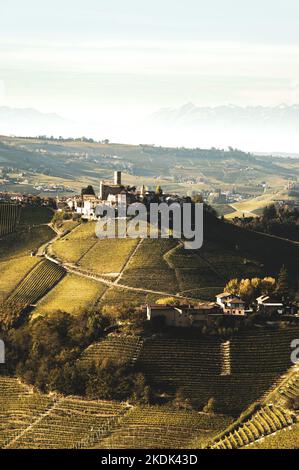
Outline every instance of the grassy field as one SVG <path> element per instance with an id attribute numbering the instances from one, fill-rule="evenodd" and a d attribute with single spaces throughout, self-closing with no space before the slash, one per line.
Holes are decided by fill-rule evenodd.
<path id="1" fill-rule="evenodd" d="M 106 286 L 96 281 L 95 281 L 71 274 L 67 274 L 62 281 L 39 302 L 33 313 L 33 316 L 50 314 L 58 310 L 64 311 L 71 314 L 75 314 L 78 312 L 93 306 L 104 291 Z"/>
<path id="2" fill-rule="evenodd" d="M 52 254 L 60 260 L 64 262 L 73 263 L 77 263 L 86 253 L 89 250 L 96 244 L 96 240 L 90 239 L 85 239 L 79 240 L 69 239 L 68 236 L 58 240 L 54 242 L 49 251 L 50 254 Z"/>
<path id="3" fill-rule="evenodd" d="M 22 257 L 0 262 L 0 270 L 1 274 L 0 279 L 0 299 L 5 298 L 16 286 L 23 278 L 36 264 L 39 260 L 38 258 L 26 256 Z"/>

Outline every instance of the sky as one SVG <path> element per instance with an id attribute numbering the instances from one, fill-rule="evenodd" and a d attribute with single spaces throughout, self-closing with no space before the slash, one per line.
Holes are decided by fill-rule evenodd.
<path id="1" fill-rule="evenodd" d="M 48 3 L 37 0 L 0 0 L 0 106 L 31 107 L 43 112 L 53 112 L 81 123 L 83 129 L 94 134 L 107 133 L 116 139 L 124 138 L 131 125 L 130 140 L 134 139 L 131 128 L 162 107 L 178 107 L 190 102 L 200 106 L 214 106 L 226 104 L 275 106 L 282 103 L 294 104 L 299 102 L 299 2 L 295 0 L 191 0 L 84 0 L 52 0 Z"/>

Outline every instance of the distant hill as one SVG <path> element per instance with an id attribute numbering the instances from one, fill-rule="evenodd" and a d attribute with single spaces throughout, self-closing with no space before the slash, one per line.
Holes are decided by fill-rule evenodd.
<path id="1" fill-rule="evenodd" d="M 236 189 L 251 195 L 260 194 L 263 190 L 263 183 L 267 183 L 268 187 L 275 189 L 285 187 L 288 181 L 295 181 L 299 179 L 299 158 L 291 158 L 264 156 L 233 149 L 226 150 L 214 148 L 195 148 L 191 149 L 175 147 L 159 147 L 144 144 L 136 145 L 129 145 L 113 143 L 106 144 L 67 140 L 15 138 L 1 136 L 0 141 L 0 167 L 11 166 L 22 171 L 31 171 L 30 182 L 39 182 L 44 176 L 60 178 L 56 182 L 73 186 L 79 190 L 87 184 L 92 184 L 97 190 L 101 178 L 111 178 L 115 169 L 122 170 L 124 183 L 136 185 L 146 185 L 154 189 L 159 184 L 167 191 L 182 193 L 220 188 L 228 190 Z"/>
<path id="2" fill-rule="evenodd" d="M 72 122 L 54 113 L 44 113 L 32 108 L 15 108 L 2 106 L 0 109 L 0 134 L 9 134 L 26 136 L 27 135 L 59 135 L 64 134 L 67 130 L 71 128 Z"/>
<path id="3" fill-rule="evenodd" d="M 165 142 L 168 138 L 168 135 L 177 128 L 178 134 L 174 134 L 178 140 L 180 138 L 192 145 L 202 145 L 224 147 L 230 146 L 241 148 L 245 147 L 252 151 L 267 151 L 293 153 L 299 151 L 296 135 L 299 123 L 299 105 L 288 106 L 283 104 L 275 107 L 257 106 L 248 106 L 244 107 L 232 105 L 214 106 L 216 107 L 197 106 L 192 103 L 188 103 L 176 108 L 163 108 L 151 115 L 148 121 L 156 131 L 160 130 L 160 134 L 165 134 Z"/>

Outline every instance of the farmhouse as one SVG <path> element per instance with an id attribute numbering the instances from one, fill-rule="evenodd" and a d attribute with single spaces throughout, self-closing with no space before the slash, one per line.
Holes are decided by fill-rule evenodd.
<path id="1" fill-rule="evenodd" d="M 207 320 L 208 316 L 222 315 L 222 312 L 219 306 L 215 303 L 211 302 L 212 303 L 205 303 L 201 304 L 195 308 L 189 305 L 160 305 L 156 304 L 147 306 L 147 319 L 151 321 L 158 318 L 162 319 L 167 326 L 184 327 L 193 327 L 201 325 L 203 321 Z"/>
<path id="2" fill-rule="evenodd" d="M 237 315 L 245 315 L 245 303 L 239 296 L 224 292 L 225 293 L 218 294 L 216 297 L 216 301 L 218 305 L 222 308 L 224 314 Z"/>
<path id="3" fill-rule="evenodd" d="M 245 315 L 245 302 L 239 298 L 237 297 L 233 297 L 231 298 L 230 298 L 226 301 L 224 306 L 223 311 L 225 314 L 238 315 Z"/>

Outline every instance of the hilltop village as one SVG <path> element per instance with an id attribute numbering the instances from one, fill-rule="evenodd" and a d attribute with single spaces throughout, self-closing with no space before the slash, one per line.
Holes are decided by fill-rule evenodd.
<path id="1" fill-rule="evenodd" d="M 116 208 L 121 204 L 129 205 L 135 202 L 141 202 L 147 205 L 153 202 L 165 202 L 169 204 L 176 202 L 181 204 L 185 202 L 191 202 L 191 197 L 184 197 L 172 194 L 165 194 L 159 186 L 154 190 L 149 190 L 143 185 L 140 187 L 124 185 L 122 182 L 122 175 L 121 171 L 114 171 L 114 177 L 113 181 L 100 181 L 100 189 L 97 195 L 91 185 L 83 189 L 81 195 L 70 197 L 61 197 L 57 198 L 57 206 L 58 210 L 64 210 L 76 213 L 86 220 L 97 220 L 96 209 L 98 204 L 104 203 Z"/>
<path id="2" fill-rule="evenodd" d="M 253 292 L 250 298 L 239 293 L 238 289 L 226 290 L 216 295 L 216 300 L 212 302 L 212 296 L 205 302 L 194 302 L 191 306 L 187 296 L 184 303 L 182 298 L 168 304 L 148 304 L 146 308 L 146 318 L 150 322 L 162 321 L 166 326 L 175 327 L 200 327 L 207 322 L 212 323 L 226 319 L 240 319 L 241 322 L 255 314 L 265 318 L 275 317 L 284 319 L 291 318 L 295 319 L 298 313 L 298 306 L 289 296 L 286 288 L 282 292 L 273 287 L 253 289 L 253 285 L 249 287 Z M 54 198 L 4 193 L 0 196 L 2 201 L 29 208 L 36 205 L 46 206 L 55 210 L 56 223 L 61 214 L 62 219 L 71 219 L 84 222 L 97 220 L 96 208 L 99 204 L 103 203 L 117 209 L 120 204 L 130 204 L 136 202 L 143 202 L 147 207 L 151 202 L 180 203 L 191 202 L 191 198 L 163 192 L 159 186 L 154 190 L 147 189 L 144 185 L 140 187 L 124 185 L 122 181 L 122 173 L 118 169 L 114 174 L 113 181 L 100 181 L 100 188 L 97 195 L 92 186 L 88 186 L 82 190 L 81 195 L 71 196 L 58 196 Z M 60 263 L 52 253 L 51 257 L 46 253 L 48 260 Z M 198 195 L 198 201 L 202 203 L 202 198 Z M 31 253 L 35 257 L 36 251 Z M 251 280 L 256 282 L 257 278 Z"/>

